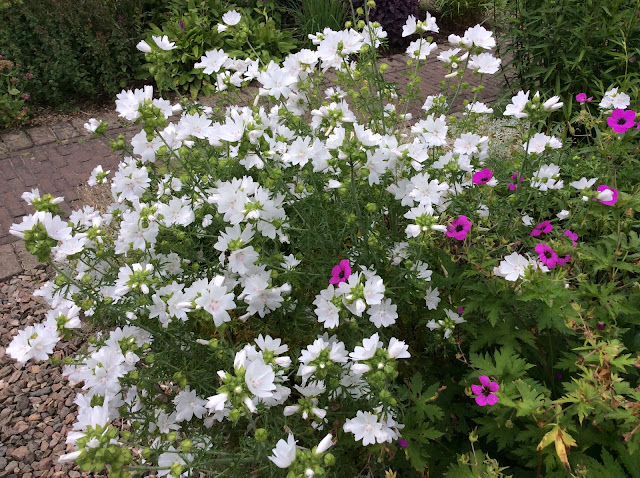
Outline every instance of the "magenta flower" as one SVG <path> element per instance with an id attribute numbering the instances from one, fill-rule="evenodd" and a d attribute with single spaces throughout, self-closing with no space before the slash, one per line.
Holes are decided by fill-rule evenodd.
<path id="1" fill-rule="evenodd" d="M 456 219 L 449 225 L 447 227 L 446 236 L 454 238 L 458 240 L 462 240 L 466 239 L 468 233 L 471 228 L 471 223 L 466 216 L 463 215 Z"/>
<path id="2" fill-rule="evenodd" d="M 464 311 L 464 308 L 461 306 L 460 305 L 457 309 L 457 313 L 460 315 L 462 315 Z"/>
<path id="3" fill-rule="evenodd" d="M 494 392 L 499 391 L 499 384 L 496 382 L 492 382 L 487 376 L 481 375 L 479 379 L 481 385 L 471 385 L 471 389 L 474 395 L 476 395 L 475 401 L 479 406 L 494 405 L 498 402 L 498 397 Z"/>
<path id="4" fill-rule="evenodd" d="M 404 438 L 400 438 L 397 443 L 399 447 L 406 448 L 408 447 L 408 441 L 405 439 Z"/>
<path id="5" fill-rule="evenodd" d="M 538 237 L 539 236 L 543 233 L 548 233 L 552 231 L 553 230 L 553 226 L 550 221 L 547 220 L 540 223 L 533 229 L 530 235 L 534 237 Z"/>
<path id="6" fill-rule="evenodd" d="M 632 110 L 617 109 L 612 112 L 611 116 L 607 118 L 607 122 L 610 127 L 617 133 L 624 133 L 635 125 L 635 121 L 636 113 Z"/>
<path id="7" fill-rule="evenodd" d="M 593 100 L 593 97 L 591 97 L 587 98 L 587 94 L 585 93 L 580 93 L 576 95 L 576 101 L 578 101 L 580 103 L 584 103 L 589 102 Z"/>
<path id="8" fill-rule="evenodd" d="M 578 235 L 569 230 L 568 230 L 563 234 L 572 240 L 572 247 L 574 247 L 577 245 Z"/>
<path id="9" fill-rule="evenodd" d="M 349 261 L 345 259 L 346 260 L 341 260 L 338 264 L 333 267 L 331 272 L 332 276 L 329 282 L 331 284 L 338 284 L 342 282 L 346 282 L 351 274 L 351 269 Z"/>
<path id="10" fill-rule="evenodd" d="M 520 181 L 524 181 L 524 178 L 520 176 L 519 172 L 515 171 L 513 175 L 512 173 L 511 179 L 515 181 L 515 183 L 510 183 L 508 186 L 509 190 L 513 191 L 514 190 L 518 187 L 518 178 Z"/>
<path id="11" fill-rule="evenodd" d="M 597 189 L 598 192 L 609 190 L 612 192 L 612 196 L 611 200 L 603 201 L 604 200 L 599 201 L 603 204 L 608 205 L 612 205 L 616 203 L 618 199 L 618 193 L 617 189 L 611 188 L 606 185 L 599 185 Z"/>
<path id="12" fill-rule="evenodd" d="M 561 262 L 564 263 L 558 256 L 554 249 L 547 245 L 542 243 L 536 244 L 535 251 L 538 253 L 540 261 L 545 265 L 551 269 Z"/>
<path id="13" fill-rule="evenodd" d="M 486 168 L 473 174 L 472 179 L 473 184 L 482 185 L 488 183 L 493 177 L 493 172 L 488 168 Z"/>

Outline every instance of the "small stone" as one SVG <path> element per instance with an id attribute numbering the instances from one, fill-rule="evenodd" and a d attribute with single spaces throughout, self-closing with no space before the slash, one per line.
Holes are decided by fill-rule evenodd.
<path id="1" fill-rule="evenodd" d="M 25 461 L 30 452 L 27 447 L 23 445 L 17 448 L 10 453 L 10 456 L 19 461 Z"/>

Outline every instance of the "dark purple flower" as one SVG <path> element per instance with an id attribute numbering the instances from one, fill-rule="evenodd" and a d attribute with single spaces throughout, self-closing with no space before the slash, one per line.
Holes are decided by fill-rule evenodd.
<path id="1" fill-rule="evenodd" d="M 552 269 L 561 261 L 558 256 L 554 249 L 547 245 L 542 243 L 536 244 L 535 251 L 538 253 L 540 261 L 545 265 L 551 269 Z"/>
<path id="2" fill-rule="evenodd" d="M 632 110 L 617 109 L 612 112 L 611 116 L 607 118 L 607 122 L 610 127 L 617 133 L 625 133 L 629 129 L 636 125 L 635 121 L 636 113 Z"/>
<path id="3" fill-rule="evenodd" d="M 330 284 L 338 284 L 342 282 L 346 282 L 351 274 L 351 269 L 349 261 L 345 259 L 340 261 L 337 265 L 332 268 L 332 276 L 330 280 Z"/>
<path id="4" fill-rule="evenodd" d="M 460 315 L 463 314 L 464 310 L 465 309 L 461 306 L 460 305 L 457 309 L 457 313 Z"/>
<path id="5" fill-rule="evenodd" d="M 473 174 L 472 179 L 473 184 L 480 185 L 488 183 L 493 177 L 493 172 L 488 168 L 486 168 Z"/>
<path id="6" fill-rule="evenodd" d="M 494 392 L 499 391 L 499 384 L 496 382 L 492 382 L 487 376 L 481 375 L 479 378 L 480 385 L 471 385 L 472 392 L 476 397 L 475 401 L 479 406 L 494 405 L 498 402 L 498 397 Z"/>
<path id="7" fill-rule="evenodd" d="M 612 196 L 610 200 L 601 200 L 600 202 L 603 204 L 608 205 L 612 205 L 616 203 L 618 199 L 618 192 L 616 189 L 608 187 L 607 185 L 600 185 L 597 189 L 598 192 L 602 192 L 608 190 L 612 191 Z"/>
<path id="8" fill-rule="evenodd" d="M 399 447 L 406 448 L 408 447 L 408 441 L 405 439 L 404 438 L 400 438 L 397 443 Z"/>
<path id="9" fill-rule="evenodd" d="M 555 378 L 558 380 L 562 379 L 563 376 L 562 373 L 558 372 L 557 374 L 556 372 Z"/>
<path id="10" fill-rule="evenodd" d="M 605 324 L 601 323 L 596 323 L 596 327 L 600 330 L 604 330 L 605 326 Z"/>
<path id="11" fill-rule="evenodd" d="M 462 240 L 466 239 L 468 233 L 471 228 L 471 223 L 466 216 L 463 215 L 456 219 L 449 225 L 447 227 L 446 236 L 454 238 L 458 240 Z"/>
<path id="12" fill-rule="evenodd" d="M 591 97 L 587 98 L 587 94 L 585 93 L 580 93 L 576 95 L 576 101 L 578 101 L 580 103 L 584 103 L 589 102 L 593 100 L 593 97 Z"/>
<path id="13" fill-rule="evenodd" d="M 552 231 L 553 230 L 553 226 L 550 221 L 547 220 L 540 223 L 533 229 L 530 235 L 534 237 L 538 237 L 539 236 L 543 233 L 548 233 Z"/>

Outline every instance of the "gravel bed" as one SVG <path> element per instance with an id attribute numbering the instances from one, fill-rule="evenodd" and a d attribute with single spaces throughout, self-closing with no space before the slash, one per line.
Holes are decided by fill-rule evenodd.
<path id="1" fill-rule="evenodd" d="M 69 383 L 61 374 L 62 365 L 55 366 L 46 362 L 37 364 L 32 361 L 22 366 L 5 354 L 5 350 L 18 330 L 43 320 L 48 307 L 40 297 L 33 297 L 33 292 L 53 275 L 45 269 L 33 269 L 0 283 L 0 478 L 68 477 L 72 478 L 89 477 L 99 478 L 107 475 L 81 472 L 71 464 L 57 464 L 58 457 L 68 451 L 65 442 L 67 434 L 76 418 L 76 406 L 72 403 L 81 384 Z M 82 339 L 75 339 L 69 342 L 61 341 L 53 355 L 59 358 L 74 354 L 82 345 Z"/>

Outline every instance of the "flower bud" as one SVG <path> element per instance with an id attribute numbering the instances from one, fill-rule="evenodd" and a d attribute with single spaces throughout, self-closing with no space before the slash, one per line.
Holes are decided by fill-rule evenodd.
<path id="1" fill-rule="evenodd" d="M 336 460 L 334 455 L 332 453 L 328 453 L 324 455 L 323 459 L 326 466 L 331 466 L 335 465 Z"/>
<path id="2" fill-rule="evenodd" d="M 268 438 L 268 433 L 266 429 L 262 428 L 258 428 L 255 432 L 254 437 L 258 442 L 265 442 Z"/>

